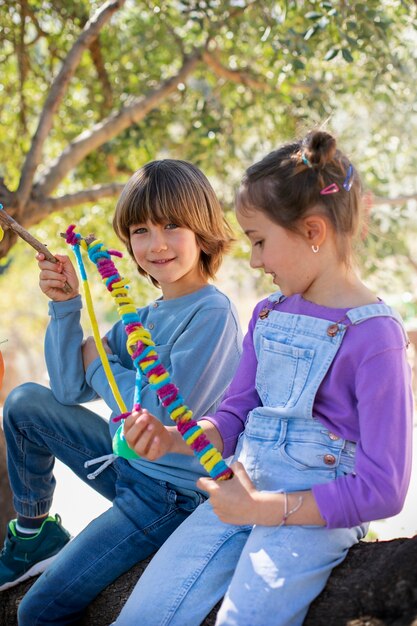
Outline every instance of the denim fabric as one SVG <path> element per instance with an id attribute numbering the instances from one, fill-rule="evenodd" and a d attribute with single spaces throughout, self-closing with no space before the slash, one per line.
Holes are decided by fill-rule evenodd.
<path id="1" fill-rule="evenodd" d="M 347 529 L 328 529 L 318 526 L 250 527 L 225 524 L 218 519 L 207 501 L 183 523 L 157 553 L 143 575 L 114 626 L 133 626 L 140 623 L 149 626 L 198 626 L 214 605 L 225 595 L 216 624 L 231 626 L 278 626 L 302 624 L 310 603 L 322 590 L 332 569 L 344 559 L 349 548 L 366 534 L 366 526 Z M 307 489 L 315 482 L 331 480 L 354 469 L 354 444 L 340 439 L 335 441 L 332 434 L 313 419 L 280 420 L 252 413 L 245 434 L 240 438 L 238 459 L 245 465 L 258 488 L 270 491 L 293 491 Z M 327 454 L 335 455 L 335 465 L 327 466 L 322 459 Z M 169 563 L 176 563 L 173 577 L 160 576 L 169 570 Z"/>
<path id="2" fill-rule="evenodd" d="M 86 606 L 110 583 L 136 563 L 155 551 L 173 531 L 204 499 L 202 495 L 194 491 L 176 488 L 169 484 L 144 475 L 122 458 L 118 459 L 88 484 L 114 503 L 108 510 L 94 520 L 62 550 L 52 564 L 30 589 L 20 604 L 18 614 L 19 626 L 62 625 L 76 623 Z M 13 391 L 9 396 L 4 408 L 4 426 L 8 449 L 8 460 L 11 484 L 15 497 L 15 505 L 18 512 L 28 516 L 37 515 L 49 510 L 54 490 L 53 467 L 55 457 L 61 460 L 87 483 L 86 475 L 92 470 L 84 468 L 84 462 L 111 452 L 111 441 L 107 422 L 82 406 L 65 406 L 56 401 L 49 389 L 33 384 L 28 384 Z"/>
<path id="3" fill-rule="evenodd" d="M 142 576 L 114 626 L 133 626 L 140 623 L 149 626 L 197 626 L 224 595 L 224 600 L 217 616 L 216 626 L 298 626 L 302 624 L 310 604 L 323 589 L 333 568 L 344 560 L 349 548 L 366 535 L 367 523 L 357 527 L 330 529 L 315 525 L 273 527 L 232 525 L 221 522 L 213 512 L 210 502 L 206 502 L 189 517 L 160 549 Z M 355 444 L 340 438 L 326 429 L 312 414 L 314 397 L 340 346 L 347 326 L 351 323 L 359 323 L 374 313 L 374 307 L 363 307 L 363 311 L 355 310 L 355 316 L 339 324 L 338 332 L 333 336 L 327 332 L 332 322 L 304 316 L 284 314 L 273 311 L 256 325 L 254 338 L 259 364 L 256 386 L 264 405 L 250 412 L 245 429 L 238 442 L 235 458 L 242 462 L 257 488 L 261 490 L 297 492 L 354 472 Z M 379 315 L 391 315 L 390 308 L 377 304 Z M 170 577 L 166 575 L 173 562 L 176 568 Z"/>
<path id="4" fill-rule="evenodd" d="M 55 487 L 53 472 L 55 457 L 59 459 L 79 477 L 102 495 L 111 501 L 115 496 L 115 484 L 117 476 L 113 465 L 93 481 L 87 480 L 87 474 L 91 471 L 84 468 L 85 462 L 112 452 L 112 443 L 107 422 L 98 415 L 80 405 L 66 406 L 58 402 L 48 388 L 32 383 L 26 383 L 13 390 L 6 399 L 3 412 L 3 425 L 7 446 L 7 459 L 9 478 L 13 494 L 15 510 L 20 514 L 29 517 L 41 515 L 49 512 Z"/>

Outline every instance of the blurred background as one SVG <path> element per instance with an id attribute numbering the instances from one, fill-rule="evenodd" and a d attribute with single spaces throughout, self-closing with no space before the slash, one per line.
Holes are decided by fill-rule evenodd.
<path id="1" fill-rule="evenodd" d="M 93 232 L 110 246 L 122 249 L 112 232 L 111 221 L 117 196 L 130 175 L 150 159 L 169 157 L 193 161 L 207 174 L 221 200 L 226 215 L 234 226 L 233 196 L 245 167 L 278 145 L 321 125 L 331 131 L 363 175 L 365 224 L 357 247 L 357 259 L 363 278 L 386 302 L 396 307 L 404 318 L 410 336 L 409 361 L 414 369 L 417 335 L 417 103 L 415 95 L 417 44 L 417 3 L 394 0 L 360 2 L 352 1 L 187 0 L 96 2 L 80 0 L 59 0 L 52 3 L 41 0 L 4 1 L 0 1 L 0 202 L 8 213 L 54 253 L 68 253 L 60 234 L 73 222 L 83 234 Z M 0 409 L 8 392 L 18 384 L 31 380 L 48 384 L 43 355 L 43 338 L 47 321 L 47 301 L 39 290 L 35 251 L 7 229 L 0 244 L 0 347 L 7 368 L 0 396 Z M 248 245 L 236 229 L 235 248 L 219 273 L 218 284 L 236 302 L 244 329 L 255 302 L 274 289 L 268 279 L 248 268 Z M 58 464 L 56 508 L 72 532 L 76 532 L 106 504 Z M 410 499 L 416 488 L 415 470 L 408 502 L 401 516 L 372 525 L 372 533 L 380 538 L 417 534 L 417 513 L 412 513 Z M 93 298 L 103 334 L 118 316 L 101 283 L 91 276 Z M 159 293 L 137 275 L 128 257 L 119 266 L 131 285 L 131 293 L 138 307 Z M 3 458 L 0 476 L 0 512 L 7 519 L 10 506 Z M 92 332 L 86 316 L 83 320 L 86 336 Z"/>

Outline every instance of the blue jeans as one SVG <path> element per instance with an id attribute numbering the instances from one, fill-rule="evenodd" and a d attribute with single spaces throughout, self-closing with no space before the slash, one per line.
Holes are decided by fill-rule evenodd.
<path id="1" fill-rule="evenodd" d="M 160 549 L 138 582 L 114 626 L 197 626 L 224 595 L 224 600 L 217 616 L 216 626 L 301 626 L 310 604 L 324 587 L 332 569 L 344 559 L 350 547 L 365 536 L 367 526 L 333 529 L 313 525 L 276 527 L 231 525 L 221 522 L 213 512 L 210 502 L 205 502 L 178 528 Z M 312 483 L 329 481 L 352 471 L 354 464 L 354 445 L 343 440 L 334 440 L 322 425 L 313 419 L 281 420 L 258 413 L 247 425 L 238 447 L 237 456 L 245 465 L 258 488 L 273 491 L 294 491 L 308 489 Z M 318 463 L 324 454 L 334 454 L 337 463 L 331 467 Z M 261 468 L 273 468 L 273 472 L 260 472 Z"/>
<path id="2" fill-rule="evenodd" d="M 333 529 L 311 525 L 264 527 L 237 526 L 221 522 L 213 512 L 210 503 L 206 502 L 186 520 L 160 549 L 142 576 L 114 626 L 198 626 L 223 595 L 224 600 L 217 616 L 216 626 L 301 626 L 311 602 L 323 589 L 333 568 L 344 559 L 350 547 L 365 535 L 368 525 Z M 255 386 L 262 403 L 250 412 L 237 446 L 236 457 L 244 466 L 257 489 L 273 492 L 294 492 L 312 489 L 313 485 L 334 481 L 354 472 L 355 444 L 345 440 L 328 431 L 313 415 L 314 400 L 318 389 L 341 344 L 347 324 L 335 336 L 327 333 L 331 321 L 302 316 L 292 315 L 271 310 L 267 316 L 257 321 L 253 336 L 254 346 L 258 361 Z M 356 311 L 355 323 L 368 317 L 375 305 Z M 175 571 L 169 576 L 171 563 L 176 563 Z"/>
<path id="3" fill-rule="evenodd" d="M 55 482 L 53 475 L 54 458 L 59 459 L 101 494 L 113 502 L 109 509 L 93 521 L 61 551 L 50 567 L 35 583 L 22 600 L 18 611 L 19 626 L 63 625 L 76 623 L 86 606 L 109 584 L 139 561 L 154 553 L 180 523 L 202 502 L 203 497 L 197 492 L 175 488 L 167 483 L 150 478 L 133 468 L 125 459 L 119 458 L 92 481 L 88 481 L 84 462 L 112 452 L 111 439 L 106 421 L 83 406 L 65 406 L 56 401 L 50 390 L 39 385 L 30 383 L 17 388 L 9 395 L 4 407 L 4 428 L 7 444 L 9 475 L 17 512 L 27 516 L 46 514 L 51 506 Z"/>

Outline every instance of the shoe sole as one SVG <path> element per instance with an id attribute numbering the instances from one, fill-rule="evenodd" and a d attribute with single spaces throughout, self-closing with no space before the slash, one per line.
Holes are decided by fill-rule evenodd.
<path id="1" fill-rule="evenodd" d="M 46 559 L 35 564 L 26 572 L 20 577 L 1 586 L 0 587 L 0 592 L 17 585 L 26 580 L 39 574 L 43 573 L 56 557 L 58 556 L 59 552 L 58 553 Z"/>

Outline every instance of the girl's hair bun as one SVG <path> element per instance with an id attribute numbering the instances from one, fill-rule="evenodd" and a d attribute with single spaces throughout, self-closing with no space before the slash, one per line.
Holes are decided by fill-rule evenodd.
<path id="1" fill-rule="evenodd" d="M 304 141 L 304 153 L 311 165 L 320 168 L 324 167 L 328 164 L 331 163 L 335 156 L 336 152 L 336 140 L 331 134 L 323 131 L 313 131 L 307 135 Z"/>
<path id="2" fill-rule="evenodd" d="M 285 144 L 248 168 L 237 195 L 236 204 L 238 211 L 262 210 L 274 222 L 288 230 L 299 232 L 300 220 L 312 210 L 326 216 L 338 237 L 340 259 L 348 261 L 352 251 L 352 240 L 359 231 L 361 223 L 361 185 L 359 175 L 348 157 L 337 146 L 336 139 L 331 133 L 315 129 L 307 134 L 304 138 Z"/>

